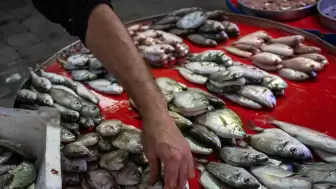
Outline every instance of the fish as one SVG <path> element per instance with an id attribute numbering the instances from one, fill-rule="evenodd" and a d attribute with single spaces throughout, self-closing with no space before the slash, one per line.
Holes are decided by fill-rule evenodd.
<path id="1" fill-rule="evenodd" d="M 215 40 L 206 38 L 201 35 L 197 34 L 191 34 L 187 35 L 187 38 L 192 42 L 196 44 L 204 46 L 208 46 L 213 47 L 218 45 L 218 44 Z"/>
<path id="2" fill-rule="evenodd" d="M 220 69 L 219 65 L 213 62 L 188 62 L 184 64 L 184 67 L 191 71 L 192 72 L 196 74 L 203 74 L 201 75 L 209 74 L 213 74 L 219 71 Z"/>
<path id="3" fill-rule="evenodd" d="M 261 50 L 264 52 L 267 52 L 275 54 L 282 56 L 289 57 L 287 56 L 292 56 L 294 53 L 294 49 L 289 46 L 284 44 L 280 44 L 274 43 L 273 44 L 265 45 L 261 46 Z"/>
<path id="4" fill-rule="evenodd" d="M 32 85 L 40 92 L 47 92 L 51 89 L 52 85 L 50 81 L 46 78 L 38 76 L 33 70 L 31 67 L 28 67 L 28 70 L 29 72 Z"/>
<path id="5" fill-rule="evenodd" d="M 117 83 L 113 83 L 108 80 L 104 79 L 95 79 L 97 80 L 89 81 L 87 84 L 92 88 L 97 91 L 107 94 L 117 95 L 121 95 L 122 94 L 124 90 L 122 86 Z"/>
<path id="6" fill-rule="evenodd" d="M 189 13 L 193 13 L 192 12 L 203 10 L 201 8 L 197 7 L 188 7 L 186 8 L 178 9 L 167 14 L 167 16 L 183 16 Z"/>
<path id="7" fill-rule="evenodd" d="M 155 23 L 151 25 L 150 28 L 150 29 L 159 30 L 168 30 L 176 27 L 176 24 L 175 23 L 169 24 L 159 24 Z"/>
<path id="8" fill-rule="evenodd" d="M 205 169 L 203 166 L 197 166 L 202 168 L 197 168 L 199 169 L 201 173 L 200 177 L 199 182 L 204 188 L 205 189 L 232 189 L 231 187 L 225 184 L 219 180 L 217 178 L 207 171 Z"/>
<path id="9" fill-rule="evenodd" d="M 283 79 L 278 76 L 271 74 L 267 74 L 263 79 L 261 83 L 262 86 L 266 87 L 274 92 L 275 91 L 277 91 L 285 89 L 289 86 L 288 85 Z"/>
<path id="10" fill-rule="evenodd" d="M 249 148 L 235 147 L 226 146 L 220 149 L 220 156 L 223 161 L 228 164 L 233 166 L 240 167 L 249 167 L 261 165 L 265 164 L 269 159 L 267 155 L 252 148 Z"/>
<path id="11" fill-rule="evenodd" d="M 272 166 L 266 165 L 258 167 L 255 167 L 251 169 L 251 173 L 268 188 L 277 189 L 286 189 L 290 188 L 301 189 L 310 189 L 312 188 L 312 184 L 310 179 L 303 176 L 297 175 L 295 173 L 279 168 Z"/>
<path id="12" fill-rule="evenodd" d="M 287 59 L 289 60 L 284 60 L 282 63 L 285 68 L 289 68 L 308 73 L 310 73 L 313 71 L 320 71 L 323 69 L 323 65 L 313 60 L 307 58 L 299 57 L 295 57 L 297 58 Z"/>
<path id="13" fill-rule="evenodd" d="M 189 128 L 193 127 L 193 123 L 189 120 L 181 115 L 177 113 L 172 111 L 168 111 L 169 114 L 172 118 L 177 126 L 178 127 L 181 129 L 191 129 Z"/>
<path id="14" fill-rule="evenodd" d="M 13 179 L 7 187 L 8 189 L 23 188 L 30 186 L 35 181 L 37 177 L 37 173 L 36 168 L 32 163 L 25 161 L 24 161 L 18 165 L 13 171 Z"/>
<path id="15" fill-rule="evenodd" d="M 103 77 L 113 83 L 117 81 L 117 79 L 110 73 L 108 73 Z"/>
<path id="16" fill-rule="evenodd" d="M 198 28 L 198 31 L 203 32 L 217 32 L 224 31 L 225 29 L 225 28 L 222 24 L 221 22 L 214 20 L 205 20 L 203 24 Z"/>
<path id="17" fill-rule="evenodd" d="M 306 176 L 310 178 L 314 184 L 317 183 L 325 183 L 336 184 L 336 180 L 335 167 L 336 164 L 330 164 L 319 162 L 315 163 L 299 164 L 297 164 L 295 165 L 295 169 L 298 174 Z"/>
<path id="18" fill-rule="evenodd" d="M 68 129 L 64 127 L 62 127 L 61 130 L 61 142 L 67 143 L 72 142 L 74 142 L 76 140 L 76 136 Z"/>
<path id="19" fill-rule="evenodd" d="M 61 105 L 65 107 L 76 111 L 80 111 L 82 108 L 82 104 L 79 98 L 72 94 L 66 91 L 54 88 L 52 88 L 49 93 L 57 104 Z"/>
<path id="20" fill-rule="evenodd" d="M 195 140 L 193 138 L 186 134 L 184 134 L 184 137 L 188 144 L 189 144 L 191 152 L 195 154 L 205 155 L 209 155 L 213 153 L 213 149 L 207 147 Z"/>
<path id="21" fill-rule="evenodd" d="M 336 163 L 336 154 L 330 153 L 317 148 L 313 148 L 313 150 L 317 156 L 321 158 L 324 161 L 328 163 Z"/>
<path id="22" fill-rule="evenodd" d="M 88 68 L 89 70 L 93 70 L 104 69 L 104 67 L 102 63 L 96 58 L 95 57 L 91 57 L 90 59 L 89 57 L 88 64 Z"/>
<path id="23" fill-rule="evenodd" d="M 123 123 L 119 120 L 104 120 L 102 123 L 97 126 L 96 131 L 99 135 L 105 137 L 109 137 L 118 135 L 121 130 L 122 124 Z"/>
<path id="24" fill-rule="evenodd" d="M 87 172 L 87 161 L 84 159 L 70 159 L 66 157 L 61 153 L 61 169 L 63 172 L 74 173 L 83 173 Z"/>
<path id="25" fill-rule="evenodd" d="M 120 189 L 120 187 L 117 183 L 116 180 L 109 172 L 102 169 L 98 169 L 87 172 L 85 175 L 86 182 L 90 189 Z"/>
<path id="26" fill-rule="evenodd" d="M 265 129 L 259 128 L 253 125 L 253 129 L 260 133 L 251 135 L 248 136 L 248 140 L 251 146 L 257 150 L 271 156 L 275 156 L 287 159 L 300 160 L 312 160 L 312 155 L 309 149 L 303 144 L 280 129 L 275 128 Z"/>
<path id="27" fill-rule="evenodd" d="M 335 189 L 336 187 L 336 185 L 328 183 L 323 183 L 319 184 L 315 184 L 313 185 L 313 189 Z"/>
<path id="28" fill-rule="evenodd" d="M 196 124 L 189 132 L 189 135 L 203 144 L 203 143 L 210 147 L 217 149 L 219 149 L 222 147 L 221 142 L 218 136 L 214 133 L 205 127 L 201 125 Z"/>
<path id="29" fill-rule="evenodd" d="M 189 91 L 200 93 L 203 95 L 209 100 L 210 104 L 216 108 L 224 108 L 226 105 L 224 101 L 220 98 L 215 95 L 212 94 L 208 92 L 198 88 L 193 88 L 189 87 L 188 90 Z"/>
<path id="30" fill-rule="evenodd" d="M 89 60 L 89 56 L 86 54 L 74 54 L 76 55 L 72 55 L 67 58 L 67 62 L 72 65 L 77 66 L 83 66 L 87 65 L 87 64 Z"/>
<path id="31" fill-rule="evenodd" d="M 180 36 L 189 34 L 194 33 L 194 29 L 185 29 L 173 28 L 169 30 L 169 33 L 173 33 L 172 34 Z"/>
<path id="32" fill-rule="evenodd" d="M 101 138 L 98 143 L 97 146 L 99 151 L 102 152 L 110 152 L 113 148 L 111 142 L 109 140 Z"/>
<path id="33" fill-rule="evenodd" d="M 162 91 L 166 93 L 171 93 L 180 92 L 186 90 L 186 87 L 182 85 L 176 81 L 167 77 L 159 77 L 155 79 L 157 84 L 161 90 Z"/>
<path id="34" fill-rule="evenodd" d="M 37 95 L 36 103 L 42 106 L 52 106 L 54 102 L 53 98 L 47 93 L 41 93 L 37 91 L 35 92 Z"/>
<path id="35" fill-rule="evenodd" d="M 79 97 L 77 93 L 72 89 L 68 87 L 61 85 L 54 85 L 53 84 L 52 89 L 56 89 L 63 90 L 67 92 L 72 94 L 73 95 L 77 97 Z"/>
<path id="36" fill-rule="evenodd" d="M 206 14 L 207 18 L 210 19 L 222 21 L 227 20 L 226 12 L 222 10 L 214 10 L 212 11 L 207 11 Z"/>
<path id="37" fill-rule="evenodd" d="M 82 84 L 79 82 L 75 82 L 76 86 L 76 93 L 81 97 L 92 102 L 92 103 L 97 104 L 99 103 L 99 98 L 88 89 Z"/>
<path id="38" fill-rule="evenodd" d="M 224 66 L 227 67 L 232 65 L 232 59 L 223 52 L 224 51 L 218 50 L 206 50 L 208 51 L 204 51 L 201 53 L 197 53 L 191 54 L 187 56 L 187 60 L 193 62 L 214 62 L 216 63 Z"/>
<path id="39" fill-rule="evenodd" d="M 207 33 L 201 32 L 203 33 L 198 32 L 200 33 L 197 33 L 205 38 L 214 40 L 219 42 L 223 42 L 227 41 L 229 37 L 228 36 L 226 32 L 224 31 L 219 31 L 221 32 L 211 33 Z"/>
<path id="40" fill-rule="evenodd" d="M 199 93 L 195 93 L 188 91 L 181 91 L 183 92 L 174 93 L 174 98 L 172 102 L 176 107 L 177 108 L 183 112 L 199 112 L 199 111 L 204 113 L 212 108 L 208 99 L 203 95 Z M 184 115 L 183 113 L 181 114 Z"/>
<path id="41" fill-rule="evenodd" d="M 61 120 L 64 121 L 73 122 L 78 120 L 80 116 L 79 113 L 79 112 L 69 109 L 63 106 L 56 103 L 53 103 L 53 107 L 57 109 L 60 113 L 61 117 Z"/>
<path id="42" fill-rule="evenodd" d="M 253 66 L 246 65 L 242 64 L 243 65 L 234 65 L 227 68 L 227 70 L 233 72 L 231 73 L 235 73 L 239 75 L 242 73 L 243 73 L 243 77 L 245 77 L 247 79 L 255 81 L 259 81 L 263 79 L 265 77 L 265 73 L 261 70 Z"/>
<path id="43" fill-rule="evenodd" d="M 141 153 L 143 150 L 143 146 L 141 142 L 141 139 L 140 132 L 132 130 L 122 130 L 118 135 L 112 142 L 112 145 L 117 148 L 120 149 L 126 150 L 132 153 Z"/>
<path id="44" fill-rule="evenodd" d="M 206 170 L 218 179 L 223 182 L 233 187 L 240 188 L 244 188 L 255 189 L 260 187 L 259 183 L 256 178 L 255 178 L 248 172 L 244 169 L 239 167 L 234 167 L 230 165 L 223 163 L 211 162 L 206 165 Z"/>
<path id="45" fill-rule="evenodd" d="M 230 70 L 226 70 L 222 71 L 219 71 L 214 73 L 209 76 L 209 80 L 212 81 L 218 82 L 220 83 L 228 81 L 234 81 L 243 78 L 244 74 L 244 72 L 239 70 L 229 71 Z"/>
<path id="46" fill-rule="evenodd" d="M 224 109 L 218 109 L 214 111 L 208 112 L 195 118 L 195 122 L 206 127 L 212 131 L 220 137 L 227 138 L 244 138 L 246 134 L 242 128 L 242 123 L 238 115 L 233 112 L 232 110 L 226 108 Z"/>
<path id="47" fill-rule="evenodd" d="M 227 47 L 222 47 L 223 49 L 232 54 L 237 56 L 249 59 L 251 58 L 253 54 L 250 52 L 242 50 L 232 46 L 225 46 Z"/>
<path id="48" fill-rule="evenodd" d="M 253 56 L 252 59 L 253 61 L 258 62 L 262 64 L 269 65 L 276 65 L 281 64 L 282 60 L 278 55 L 272 53 L 266 52 L 263 52 L 259 53 Z"/>
<path id="49" fill-rule="evenodd" d="M 77 124 L 78 123 L 81 129 L 82 128 L 87 129 L 91 128 L 94 128 L 96 125 L 94 121 L 95 120 L 90 117 L 79 117 Z"/>
<path id="50" fill-rule="evenodd" d="M 182 77 L 186 79 L 188 81 L 192 83 L 198 84 L 202 85 L 206 83 L 208 79 L 206 79 L 208 78 L 199 74 L 197 74 L 193 72 L 188 69 L 181 67 L 177 68 L 176 68 Z"/>
<path id="51" fill-rule="evenodd" d="M 278 71 L 278 74 L 282 77 L 292 81 L 305 81 L 309 79 L 310 79 L 310 75 L 304 72 L 299 71 L 289 68 L 282 68 L 282 69 Z"/>
<path id="52" fill-rule="evenodd" d="M 271 124 L 281 129 L 304 144 L 309 146 L 313 148 L 316 148 L 321 149 L 327 152 L 334 153 L 336 153 L 336 139 L 330 136 L 315 130 L 310 129 L 305 127 L 289 123 L 273 119 L 269 117 L 266 121 Z"/>
<path id="53" fill-rule="evenodd" d="M 63 150 L 62 150 L 65 157 L 72 158 L 80 158 L 87 157 L 92 154 L 91 153 L 87 147 L 81 143 L 79 142 L 72 142 L 74 143 L 70 143 L 64 146 Z"/>
<path id="54" fill-rule="evenodd" d="M 270 42 L 273 43 L 284 44 L 290 46 L 295 46 L 299 44 L 300 43 L 304 42 L 305 38 L 303 36 L 299 35 L 293 35 L 291 36 L 287 36 L 276 38 L 271 39 Z"/>
<path id="55" fill-rule="evenodd" d="M 26 89 L 21 89 L 18 93 L 16 99 L 17 102 L 24 103 L 33 104 L 37 99 L 37 94 L 30 90 Z"/>
<path id="56" fill-rule="evenodd" d="M 1 153 L 0 158 L 0 164 L 6 164 L 11 157 L 13 157 L 14 154 L 12 152 L 8 151 L 6 152 Z"/>
<path id="57" fill-rule="evenodd" d="M 315 53 L 320 53 L 322 51 L 321 48 L 313 46 L 308 46 L 301 43 L 299 44 L 298 45 L 294 47 L 294 51 L 296 54 L 300 54 Z"/>
<path id="58" fill-rule="evenodd" d="M 0 187 L 3 188 L 6 186 L 7 186 L 11 183 L 9 182 L 12 182 L 14 175 L 11 173 L 7 173 L 5 174 L 0 176 Z"/>
<path id="59" fill-rule="evenodd" d="M 159 30 L 157 30 L 157 32 L 160 36 L 160 38 L 158 39 L 160 39 L 162 43 L 171 45 L 175 45 L 179 43 L 183 43 L 183 39 L 180 37 L 170 33 Z"/>
<path id="60" fill-rule="evenodd" d="M 16 168 L 16 165 L 0 165 L 0 175 L 6 174 L 7 173 L 11 173 L 13 170 L 14 169 Z"/>
<path id="61" fill-rule="evenodd" d="M 135 185 L 139 184 L 141 180 L 141 176 L 142 176 L 138 169 L 137 165 L 132 162 L 126 162 L 124 167 L 120 170 L 116 172 L 112 172 L 112 175 L 114 175 L 118 184 L 121 185 Z"/>
<path id="62" fill-rule="evenodd" d="M 267 65 L 254 61 L 251 62 L 258 67 L 263 70 L 270 71 L 277 71 L 283 68 L 284 66 L 280 64 L 276 65 Z"/>
<path id="63" fill-rule="evenodd" d="M 249 39 L 253 38 L 260 39 L 266 41 L 268 41 L 272 39 L 272 37 L 266 32 L 262 30 L 258 31 L 257 31 L 244 36 L 239 39 L 243 39 L 241 40 L 245 39 Z"/>
<path id="64" fill-rule="evenodd" d="M 189 13 L 184 16 L 176 23 L 176 27 L 182 29 L 193 29 L 197 28 L 203 24 L 206 20 L 206 16 L 204 12 L 202 11 L 197 11 Z"/>
<path id="65" fill-rule="evenodd" d="M 53 84 L 59 85 L 63 85 L 72 89 L 73 89 L 77 86 L 76 85 L 73 80 L 65 76 L 50 72 L 47 72 L 41 69 L 38 69 L 37 73 L 42 77 L 47 78 Z"/>
<path id="66" fill-rule="evenodd" d="M 255 109 L 261 109 L 262 107 L 262 105 L 252 100 L 241 95 L 235 94 L 225 93 L 221 93 L 221 95 L 222 95 L 231 101 L 239 105 L 250 108 Z"/>
<path id="67" fill-rule="evenodd" d="M 121 170 L 124 166 L 128 157 L 129 157 L 129 153 L 127 151 L 123 150 L 117 150 L 105 154 L 100 158 L 99 165 L 100 167 L 110 171 L 116 171 Z"/>
<path id="68" fill-rule="evenodd" d="M 146 153 L 142 153 L 140 154 L 130 154 L 129 160 L 130 160 L 135 163 L 139 166 L 146 166 L 150 163 L 149 162 L 145 154 Z"/>
<path id="69" fill-rule="evenodd" d="M 222 83 L 210 80 L 209 79 L 209 83 L 216 87 L 217 88 L 224 88 L 230 86 L 242 86 L 246 84 L 246 79 L 242 77 L 243 78 L 240 78 L 236 80 L 221 82 Z"/>
<path id="70" fill-rule="evenodd" d="M 127 27 L 128 31 L 144 31 L 149 30 L 149 26 L 148 25 L 140 24 L 135 24 Z"/>
<path id="71" fill-rule="evenodd" d="M 84 117 L 95 117 L 100 115 L 100 111 L 98 106 L 95 104 L 86 100 L 82 99 L 81 101 L 82 105 L 82 109 L 80 111 L 80 115 Z"/>
<path id="72" fill-rule="evenodd" d="M 231 37 L 236 37 L 240 35 L 240 31 L 238 26 L 235 24 L 231 22 L 227 21 L 223 21 L 221 22 L 225 28 L 225 31 L 231 39 Z"/>
<path id="73" fill-rule="evenodd" d="M 62 185 L 69 186 L 79 185 L 80 183 L 80 179 L 81 181 L 79 174 L 75 173 L 70 173 L 62 172 L 61 179 L 62 177 Z"/>
<path id="74" fill-rule="evenodd" d="M 154 22 L 154 24 L 162 25 L 163 24 L 174 24 L 182 18 L 178 16 L 167 16 L 165 17 L 164 17 L 159 20 Z"/>
<path id="75" fill-rule="evenodd" d="M 97 75 L 90 72 L 90 71 L 82 69 L 83 70 L 73 70 L 71 73 L 73 79 L 77 81 L 88 81 L 93 80 L 97 78 Z"/>
<path id="76" fill-rule="evenodd" d="M 242 87 L 238 92 L 238 94 L 250 99 L 269 108 L 274 108 L 276 105 L 276 99 L 272 92 L 272 91 L 267 88 L 261 86 L 253 85 L 244 85 L 246 86 L 242 86 Z"/>
<path id="77" fill-rule="evenodd" d="M 276 159 L 274 157 L 272 158 L 269 157 L 269 159 L 267 163 L 265 164 L 268 165 L 273 166 L 289 171 L 291 171 L 292 173 L 293 169 L 293 165 L 287 162 L 282 160 Z"/>
<path id="78" fill-rule="evenodd" d="M 254 47 L 259 48 L 264 44 L 264 41 L 261 39 L 259 39 L 255 37 L 253 38 L 242 38 L 233 43 L 233 45 L 242 44 L 254 46 Z"/>
<path id="79" fill-rule="evenodd" d="M 89 147 L 97 145 L 100 137 L 99 137 L 98 133 L 92 132 L 82 135 L 79 136 L 76 142 L 82 143 L 84 146 Z"/>
<path id="80" fill-rule="evenodd" d="M 328 61 L 326 57 L 320 54 L 316 53 L 309 53 L 305 54 L 300 54 L 295 56 L 297 57 L 301 57 L 310 59 L 320 63 L 324 65 L 327 65 L 328 63 Z"/>
<path id="81" fill-rule="evenodd" d="M 260 49 L 255 47 L 251 45 L 244 44 L 240 43 L 242 44 L 237 43 L 239 44 L 234 44 L 234 48 L 235 47 L 244 51 L 247 51 L 252 53 L 252 55 L 253 55 L 257 54 L 261 52 Z"/>

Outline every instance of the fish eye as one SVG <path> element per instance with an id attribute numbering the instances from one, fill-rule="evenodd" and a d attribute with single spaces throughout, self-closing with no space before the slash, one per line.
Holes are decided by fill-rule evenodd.
<path id="1" fill-rule="evenodd" d="M 249 178 L 245 178 L 243 179 L 244 183 L 250 183 L 251 181 L 251 179 Z"/>
<path id="2" fill-rule="evenodd" d="M 291 147 L 290 150 L 290 152 L 294 153 L 297 152 L 297 148 L 293 147 Z"/>
<path id="3" fill-rule="evenodd" d="M 260 155 L 256 155 L 252 157 L 255 159 L 259 159 L 260 157 Z"/>

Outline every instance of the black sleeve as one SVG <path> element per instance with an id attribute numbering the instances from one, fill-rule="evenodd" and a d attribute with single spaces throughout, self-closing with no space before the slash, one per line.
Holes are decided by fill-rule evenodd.
<path id="1" fill-rule="evenodd" d="M 52 22 L 57 23 L 63 26 L 67 31 L 71 35 L 79 37 L 81 41 L 85 44 L 85 37 L 87 29 L 88 23 L 88 19 L 91 12 L 97 5 L 102 4 L 107 4 L 112 8 L 111 3 L 107 0 L 33 0 L 33 3 L 37 10 L 46 17 L 46 18 Z"/>

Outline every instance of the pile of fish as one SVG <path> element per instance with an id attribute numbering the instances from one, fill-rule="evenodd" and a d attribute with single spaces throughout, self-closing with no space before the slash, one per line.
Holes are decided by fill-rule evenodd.
<path id="1" fill-rule="evenodd" d="M 57 54 L 57 59 L 60 63 L 64 69 L 70 72 L 73 80 L 84 83 L 86 83 L 95 90 L 104 94 L 121 95 L 124 91 L 122 86 L 118 84 L 116 79 L 106 70 L 101 62 L 91 54 L 89 50 L 82 45 L 82 43 L 78 43 Z"/>
<path id="2" fill-rule="evenodd" d="M 209 50 L 201 53 L 191 54 L 187 57 L 187 61 L 180 67 L 176 68 L 182 77 L 192 83 L 205 85 L 209 91 L 225 96 L 228 99 L 242 106 L 254 109 L 261 109 L 262 107 L 275 108 L 276 104 L 276 96 L 280 96 L 284 94 L 284 91 L 288 85 L 284 80 L 277 76 L 266 72 L 254 66 L 244 64 L 237 62 L 233 62 L 229 56 L 225 55 L 223 51 L 219 50 Z"/>
<path id="3" fill-rule="evenodd" d="M 35 165 L 36 158 L 30 155 L 25 153 L 22 149 L 22 145 L 14 143 L 8 140 L 0 140 L 0 189 L 35 189 L 35 184 L 37 177 L 37 169 Z"/>
<path id="4" fill-rule="evenodd" d="M 62 180 L 66 189 L 72 188 L 76 186 L 84 189 L 88 188 L 93 189 L 118 189 L 122 188 L 143 189 L 163 189 L 163 182 L 160 178 L 154 185 L 150 185 L 149 180 L 150 169 L 148 165 L 148 161 L 143 152 L 143 146 L 141 142 L 141 131 L 133 126 L 126 125 L 119 120 L 105 120 L 97 127 L 95 131 L 87 134 L 79 135 L 75 141 L 65 144 L 61 152 Z M 185 189 L 189 188 L 188 184 Z"/>
<path id="5" fill-rule="evenodd" d="M 264 31 L 258 31 L 239 38 L 232 46 L 222 47 L 227 51 L 238 56 L 251 59 L 253 64 L 266 71 L 278 71 L 279 75 L 289 80 L 296 81 L 305 81 L 316 77 L 318 72 L 322 70 L 324 66 L 328 64 L 328 60 L 323 55 L 319 54 L 322 50 L 318 47 L 304 45 L 305 38 L 300 35 L 296 35 L 274 38 Z"/>
<path id="6" fill-rule="evenodd" d="M 229 22 L 225 12 L 221 10 L 205 11 L 200 8 L 196 7 L 190 7 L 173 11 L 169 13 L 165 16 L 158 20 L 153 22 L 150 28 L 155 29 L 163 30 L 176 35 L 181 36 L 186 36 L 187 39 L 196 44 L 204 46 L 216 46 L 220 42 L 225 42 L 230 37 L 235 37 L 239 36 L 240 31 L 237 25 L 233 23 Z"/>
<path id="7" fill-rule="evenodd" d="M 291 188 L 300 189 L 327 189 L 336 188 L 336 178 L 335 174 L 336 164 L 336 139 L 320 132 L 296 125 L 272 119 L 266 120 L 277 128 L 263 129 L 254 125 L 253 128 L 258 133 L 247 136 L 247 143 L 241 140 L 235 145 L 222 145 L 222 147 L 217 149 L 220 155 L 221 162 L 202 162 L 206 165 L 199 164 L 197 167 L 201 172 L 199 183 L 206 189 L 224 189 L 229 188 L 255 189 L 287 189 Z M 311 149 L 325 162 L 312 162 L 313 157 Z"/>

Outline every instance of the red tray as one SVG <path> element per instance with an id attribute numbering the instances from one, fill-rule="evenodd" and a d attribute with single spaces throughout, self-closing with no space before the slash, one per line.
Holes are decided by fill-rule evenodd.
<path id="1" fill-rule="evenodd" d="M 264 110 L 258 111 L 250 110 L 234 104 L 226 99 L 227 107 L 236 112 L 241 118 L 244 123 L 259 116 L 268 115 L 277 119 L 305 126 L 328 134 L 332 136 L 336 137 L 336 130 L 333 126 L 336 115 L 336 57 L 328 53 L 327 50 L 322 48 L 323 50 L 322 54 L 326 56 L 330 63 L 319 75 L 316 80 L 302 83 L 295 83 L 287 80 L 289 86 L 286 90 L 284 96 L 277 99 L 277 107 L 273 110 Z M 130 107 L 128 101 L 128 97 L 125 93 L 120 96 L 103 95 L 95 92 L 101 100 L 99 105 L 102 112 L 106 119 L 118 119 L 128 124 L 141 128 L 141 121 L 134 118 L 136 114 Z M 155 77 L 169 77 L 185 84 L 191 87 L 197 87 L 205 89 L 203 86 L 195 85 L 190 83 L 181 77 L 175 69 L 153 69 L 152 72 Z M 241 30 L 241 35 L 245 35 L 260 30 L 260 28 L 244 24 L 238 24 Z M 45 69 L 49 71 L 69 76 L 69 74 L 56 62 Z M 264 29 L 275 38 L 289 34 L 275 29 Z M 189 181 L 190 189 L 197 189 L 201 188 L 197 182 L 199 174 L 196 170 L 196 178 Z M 203 48 L 193 45 L 187 41 L 184 42 L 190 46 L 191 53 L 201 52 L 210 48 Z M 233 60 L 249 64 L 249 61 L 232 55 Z M 308 42 L 307 44 L 319 46 L 317 44 Z M 247 133 L 251 132 L 245 128 Z M 225 44 L 232 42 L 231 40 Z"/>

